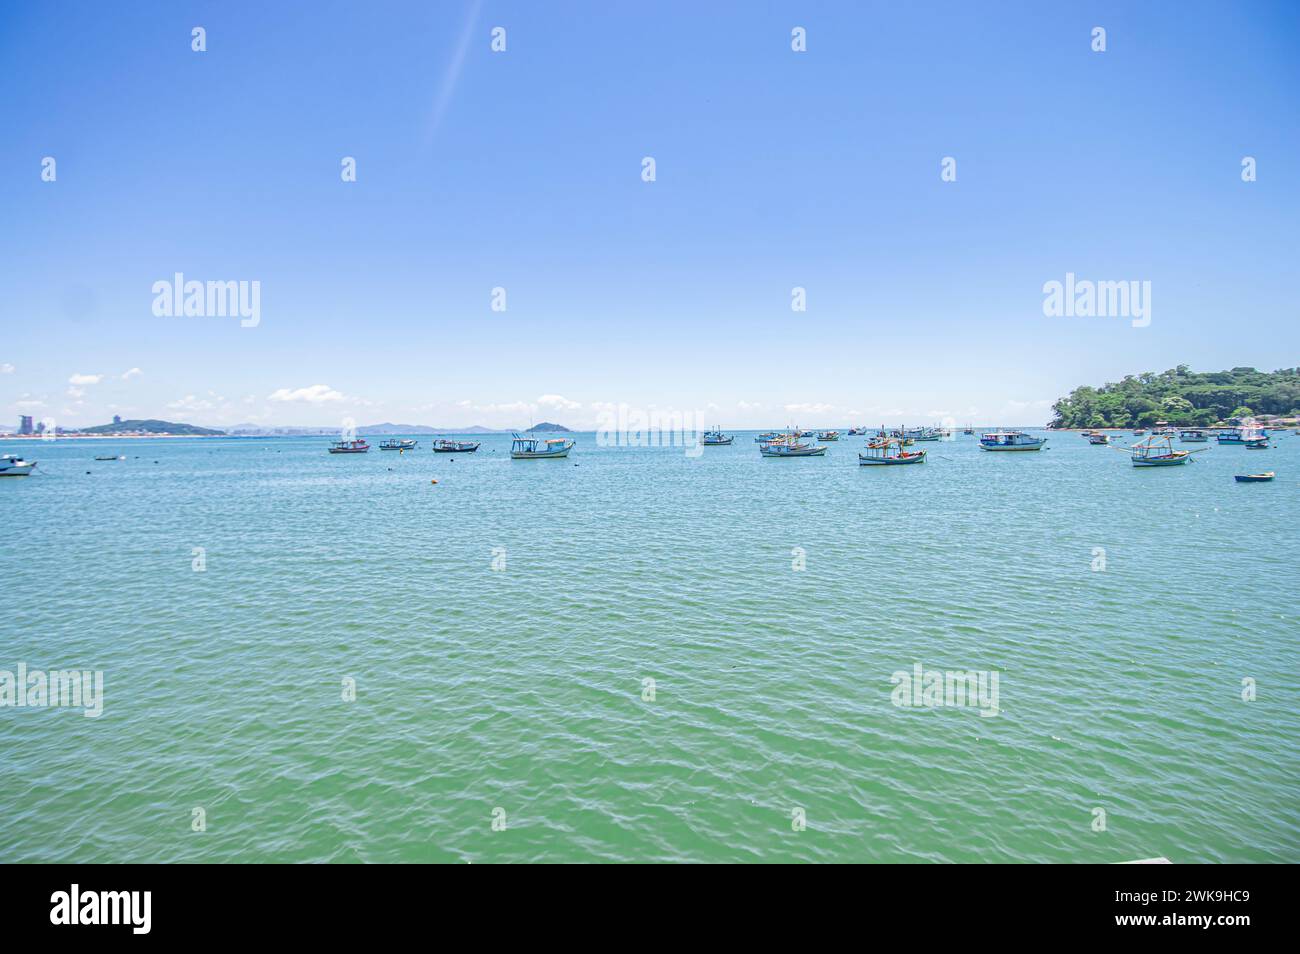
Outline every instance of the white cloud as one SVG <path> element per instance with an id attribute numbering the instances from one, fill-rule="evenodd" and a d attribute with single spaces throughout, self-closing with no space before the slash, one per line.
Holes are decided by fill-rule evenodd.
<path id="1" fill-rule="evenodd" d="M 282 388 L 275 391 L 268 396 L 269 400 L 280 402 L 304 402 L 314 404 L 318 404 L 345 400 L 345 395 L 325 384 L 317 384 L 311 386 L 295 389 Z"/>
<path id="2" fill-rule="evenodd" d="M 555 394 L 546 394 L 537 398 L 537 403 L 543 407 L 561 410 L 575 410 L 581 408 L 581 404 Z"/>
<path id="3" fill-rule="evenodd" d="M 125 381 L 142 374 L 143 373 L 141 369 L 137 367 L 133 367 L 121 375 L 121 379 Z"/>
<path id="4" fill-rule="evenodd" d="M 198 398 L 194 395 L 186 395 L 185 397 L 176 401 L 172 402 L 167 405 L 168 409 L 187 411 L 193 412 L 213 410 L 217 406 L 214 402 L 204 399 Z"/>
<path id="5" fill-rule="evenodd" d="M 761 404 L 757 402 L 749 402 L 742 400 L 737 402 L 737 408 L 741 410 L 752 410 L 762 408 Z"/>
<path id="6" fill-rule="evenodd" d="M 103 378 L 103 374 L 94 375 L 90 375 L 75 373 L 68 380 L 69 385 L 91 385 L 100 383 Z"/>
<path id="7" fill-rule="evenodd" d="M 66 391 L 67 396 L 77 399 L 84 397 L 85 392 L 82 388 L 71 386 Z"/>
<path id="8" fill-rule="evenodd" d="M 798 403 L 784 405 L 784 409 L 788 412 L 793 413 L 824 414 L 834 410 L 834 405 L 823 403 Z"/>
<path id="9" fill-rule="evenodd" d="M 14 365 L 10 363 L 0 364 L 0 374 L 7 374 L 14 373 L 15 369 Z"/>

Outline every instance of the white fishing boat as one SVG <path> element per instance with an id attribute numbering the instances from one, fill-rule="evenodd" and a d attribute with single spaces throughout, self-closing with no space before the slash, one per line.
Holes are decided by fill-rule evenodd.
<path id="1" fill-rule="evenodd" d="M 980 440 L 981 449 L 988 451 L 1039 451 L 1047 442 L 1047 438 L 1036 438 L 1022 431 L 999 431 L 983 434 Z"/>
<path id="2" fill-rule="evenodd" d="M 543 439 L 532 437 L 523 437 L 516 433 L 513 437 L 511 453 L 511 459 L 556 459 L 566 457 L 577 441 L 561 438 Z"/>
<path id="3" fill-rule="evenodd" d="M 6 455 L 0 456 L 0 477 L 9 477 L 28 476 L 37 465 L 35 461 L 29 462 L 15 455 Z"/>

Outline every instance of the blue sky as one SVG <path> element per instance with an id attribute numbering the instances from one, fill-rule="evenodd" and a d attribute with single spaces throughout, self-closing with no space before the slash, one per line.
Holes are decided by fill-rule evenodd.
<path id="1" fill-rule="evenodd" d="M 10 4 L 0 9 L 0 288 L 0 423 L 27 412 L 66 425 L 101 423 L 114 413 L 213 424 L 334 424 L 342 420 L 506 426 L 548 419 L 585 427 L 609 404 L 696 411 L 733 428 L 939 420 L 1040 424 L 1052 401 L 1075 386 L 1185 363 L 1197 368 L 1296 365 L 1300 194 L 1300 5 L 1291 3 L 405 3 L 240 4 Z M 1121 318 L 1046 318 L 1042 285 L 1071 273 L 1094 280 L 1152 282 L 1150 327 Z M 187 279 L 261 282 L 260 324 L 243 329 L 235 318 L 154 316 L 152 285 L 180 271 Z M 340 180 L 342 157 L 356 157 L 357 182 Z M 207 52 L 191 51 L 192 27 L 206 28 Z M 1242 182 L 1242 157 L 1255 157 L 1258 181 Z M 940 181 L 944 156 L 956 158 L 957 181 Z M 791 51 L 793 27 L 806 28 L 807 52 Z M 807 289 L 807 311 L 791 311 L 793 287 Z M 506 52 L 490 50 L 492 28 L 506 29 Z M 1092 27 L 1106 28 L 1106 52 L 1092 51 Z M 655 157 L 656 182 L 641 181 L 644 156 Z M 496 286 L 506 288 L 506 312 L 489 307 Z M 56 181 L 40 178 L 45 156 L 56 158 Z"/>

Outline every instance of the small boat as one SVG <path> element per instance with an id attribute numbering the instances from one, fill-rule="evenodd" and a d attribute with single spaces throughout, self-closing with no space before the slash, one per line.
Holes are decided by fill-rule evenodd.
<path id="1" fill-rule="evenodd" d="M 974 431 L 973 427 L 967 427 L 963 429 L 963 435 L 973 435 Z"/>
<path id="2" fill-rule="evenodd" d="M 1037 438 L 1020 431 L 999 431 L 982 434 L 980 441 L 981 449 L 989 451 L 1039 451 L 1047 442 L 1047 438 Z"/>
<path id="3" fill-rule="evenodd" d="M 1146 430 L 1138 428 L 1132 431 L 1132 436 L 1138 437 L 1146 435 Z"/>
<path id="4" fill-rule="evenodd" d="M 868 432 L 866 427 L 852 427 L 847 431 L 848 436 L 857 436 L 864 435 Z"/>
<path id="5" fill-rule="evenodd" d="M 1216 439 L 1219 444 L 1251 445 L 1266 444 L 1268 437 L 1267 431 L 1253 426 L 1244 426 L 1225 429 L 1216 435 Z"/>
<path id="6" fill-rule="evenodd" d="M 354 454 L 365 453 L 370 450 L 370 446 L 363 437 L 349 440 L 343 440 L 332 442 L 328 449 L 329 454 Z"/>
<path id="7" fill-rule="evenodd" d="M 1086 429 L 1080 432 L 1080 436 L 1086 439 L 1091 437 L 1095 432 L 1091 429 Z"/>
<path id="8" fill-rule="evenodd" d="M 817 439 L 820 441 L 838 441 L 840 436 L 839 431 L 830 430 L 817 433 Z"/>
<path id="9" fill-rule="evenodd" d="M 904 451 L 901 438 L 887 438 L 884 442 L 868 444 L 868 454 L 858 454 L 859 466 L 902 465 L 924 463 L 927 454 L 925 450 L 910 452 Z"/>
<path id="10" fill-rule="evenodd" d="M 463 441 L 455 441 L 444 439 L 439 439 L 434 442 L 432 446 L 433 451 L 437 453 L 471 453 L 476 451 L 480 446 L 481 442 Z"/>
<path id="11" fill-rule="evenodd" d="M 943 437 L 942 432 L 938 429 L 931 427 L 921 427 L 906 430 L 895 436 L 899 436 L 916 441 L 938 441 Z"/>
<path id="12" fill-rule="evenodd" d="M 760 445 L 760 454 L 765 457 L 804 457 L 823 456 L 828 448 L 823 445 L 816 445 L 799 439 L 799 432 L 796 431 L 780 438 Z"/>
<path id="13" fill-rule="evenodd" d="M 1272 481 L 1275 476 L 1275 472 L 1263 472 L 1265 473 L 1246 475 L 1235 475 L 1234 479 L 1238 482 L 1265 482 Z"/>
<path id="14" fill-rule="evenodd" d="M 1267 449 L 1269 446 L 1267 438 L 1256 438 L 1242 442 L 1247 449 Z"/>
<path id="15" fill-rule="evenodd" d="M 1168 466 L 1186 464 L 1191 458 L 1193 451 L 1177 450 L 1172 449 L 1172 439 L 1166 435 L 1154 435 L 1135 445 L 1131 448 L 1131 460 L 1134 467 Z"/>
<path id="16" fill-rule="evenodd" d="M 28 476 L 37 465 L 35 461 L 29 462 L 15 455 L 6 454 L 0 457 L 0 477 L 11 477 Z"/>
<path id="17" fill-rule="evenodd" d="M 390 439 L 382 441 L 379 446 L 380 450 L 385 450 L 389 451 L 394 450 L 401 451 L 415 449 L 418 445 L 418 441 L 413 439 Z"/>
<path id="18" fill-rule="evenodd" d="M 565 458 L 577 441 L 561 438 L 543 439 L 532 437 L 522 437 L 516 432 L 513 436 L 511 452 L 511 459 L 552 459 Z"/>
<path id="19" fill-rule="evenodd" d="M 778 432 L 764 432 L 755 437 L 755 442 L 760 444 L 767 443 L 774 440 L 780 439 L 783 435 Z"/>
<path id="20" fill-rule="evenodd" d="M 1179 434 L 1179 438 L 1180 442 L 1189 443 L 1204 443 L 1208 441 L 1208 436 L 1204 431 L 1197 429 L 1182 430 Z"/>
<path id="21" fill-rule="evenodd" d="M 109 461 L 124 460 L 126 459 L 124 455 L 98 455 L 94 457 L 94 461 Z"/>
<path id="22" fill-rule="evenodd" d="M 723 433 L 717 425 L 712 431 L 707 431 L 702 435 L 701 444 L 708 446 L 723 446 L 732 444 L 734 440 L 734 435 L 728 435 Z"/>
<path id="23" fill-rule="evenodd" d="M 1109 434 L 1098 431 L 1089 436 L 1089 443 L 1092 445 L 1107 445 L 1110 443 L 1111 439 Z"/>

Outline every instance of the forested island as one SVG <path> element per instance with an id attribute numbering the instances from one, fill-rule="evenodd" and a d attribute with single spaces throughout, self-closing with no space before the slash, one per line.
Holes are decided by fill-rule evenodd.
<path id="1" fill-rule="evenodd" d="M 1148 427 L 1161 420 L 1173 425 L 1206 427 L 1248 417 L 1271 415 L 1290 417 L 1300 415 L 1300 368 L 1264 372 L 1245 367 L 1215 372 L 1192 372 L 1185 364 L 1161 373 L 1146 372 L 1095 388 L 1090 386 L 1079 387 L 1055 403 L 1053 428 Z"/>

